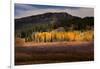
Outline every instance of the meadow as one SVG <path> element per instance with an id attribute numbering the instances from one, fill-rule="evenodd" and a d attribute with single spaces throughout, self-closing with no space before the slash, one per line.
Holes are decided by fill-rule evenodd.
<path id="1" fill-rule="evenodd" d="M 25 38 L 21 39 L 23 38 L 16 38 L 15 43 L 15 63 L 16 61 L 15 65 L 20 65 L 33 64 L 50 63 L 66 62 L 70 62 L 87 61 L 93 61 L 94 59 L 94 36 L 93 31 L 83 31 L 85 32 L 77 31 L 70 31 L 68 32 L 40 32 L 33 34 L 32 33 L 31 40 L 32 41 L 28 40 L 26 42 Z"/>
<path id="2" fill-rule="evenodd" d="M 67 43 L 59 42 L 54 44 L 54 43 L 39 44 L 38 42 L 38 45 L 33 44 L 33 46 L 28 46 L 30 45 L 26 46 L 21 45 L 23 46 L 16 46 L 15 49 L 15 63 L 16 61 L 15 65 L 21 65 L 32 64 L 36 64 L 51 63 L 56 63 L 60 62 L 58 63 L 65 62 L 73 62 L 92 61 L 94 60 L 94 45 L 93 41 L 83 42 L 77 42 L 73 41 L 75 42 L 65 42 Z"/>

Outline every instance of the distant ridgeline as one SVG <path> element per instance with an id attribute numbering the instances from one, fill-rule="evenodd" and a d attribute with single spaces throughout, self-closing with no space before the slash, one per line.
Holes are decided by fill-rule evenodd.
<path id="1" fill-rule="evenodd" d="M 82 17 L 73 16 L 69 14 L 64 12 L 59 12 L 61 13 L 48 13 L 36 15 L 25 17 L 17 19 L 15 19 L 15 36 L 18 37 L 22 38 L 26 38 L 30 37 L 31 39 L 32 34 L 39 32 L 61 32 L 76 31 L 82 31 L 93 30 L 94 28 L 94 17 L 88 17 L 80 18 Z"/>

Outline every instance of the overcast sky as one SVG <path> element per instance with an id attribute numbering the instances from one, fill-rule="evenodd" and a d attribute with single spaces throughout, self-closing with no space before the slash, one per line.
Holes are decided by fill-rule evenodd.
<path id="1" fill-rule="evenodd" d="M 29 16 L 41 14 L 49 12 L 66 12 L 74 16 L 84 17 L 89 16 L 94 16 L 94 9 L 92 8 L 79 7 L 75 7 L 61 6 L 55 6 L 41 5 L 27 4 L 20 4 L 16 3 L 15 6 L 14 10 L 15 9 L 14 15 L 15 13 L 15 18 L 19 18 Z"/>

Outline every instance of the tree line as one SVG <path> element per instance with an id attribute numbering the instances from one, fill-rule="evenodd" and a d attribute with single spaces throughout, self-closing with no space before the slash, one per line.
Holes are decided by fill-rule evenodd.
<path id="1" fill-rule="evenodd" d="M 60 20 L 55 19 L 55 18 L 51 21 L 48 23 L 49 22 L 45 23 L 41 23 L 33 24 L 25 26 L 21 26 L 23 27 L 23 29 L 15 30 L 15 37 L 25 38 L 26 40 L 31 41 L 32 39 L 32 34 L 38 32 L 49 32 L 56 29 L 60 27 L 63 27 L 67 33 L 67 31 L 69 31 L 80 30 L 78 31 L 92 30 L 94 29 L 94 17 L 89 17 L 81 18 L 78 17 L 74 18 L 70 20 L 68 20 L 64 18 Z"/>

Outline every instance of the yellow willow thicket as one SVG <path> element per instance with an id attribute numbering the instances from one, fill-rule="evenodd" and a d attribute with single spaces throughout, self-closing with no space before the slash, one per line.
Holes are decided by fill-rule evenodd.
<path id="1" fill-rule="evenodd" d="M 35 39 L 32 41 L 41 42 L 48 42 L 61 41 L 90 41 L 94 39 L 94 35 L 93 31 L 87 31 L 83 32 L 77 31 L 71 31 L 73 32 L 70 31 L 68 32 L 40 32 L 33 35 L 32 34 L 32 38 Z"/>
<path id="2" fill-rule="evenodd" d="M 85 32 L 84 32 L 82 36 L 83 36 L 82 39 L 83 40 L 88 40 L 86 41 L 93 40 L 94 36 L 94 35 L 93 31 L 87 31 Z"/>

